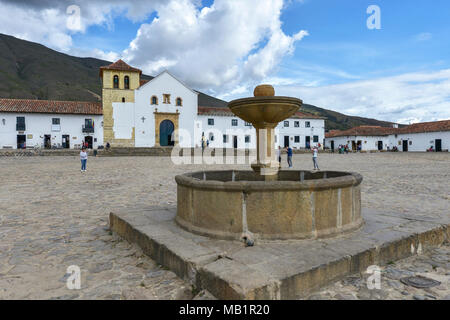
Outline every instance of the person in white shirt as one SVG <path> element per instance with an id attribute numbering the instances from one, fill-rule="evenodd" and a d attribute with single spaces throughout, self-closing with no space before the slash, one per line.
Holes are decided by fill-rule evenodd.
<path id="1" fill-rule="evenodd" d="M 312 151 L 313 155 L 313 158 L 314 170 L 320 170 L 318 164 L 317 160 L 318 154 L 318 148 L 319 147 L 315 146 Z"/>
<path id="2" fill-rule="evenodd" d="M 81 167 L 81 172 L 85 172 L 86 170 L 86 165 L 88 156 L 85 148 L 83 147 L 80 153 Z"/>

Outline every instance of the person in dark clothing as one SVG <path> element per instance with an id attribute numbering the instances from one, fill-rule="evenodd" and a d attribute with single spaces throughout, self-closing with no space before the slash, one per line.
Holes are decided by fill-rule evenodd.
<path id="1" fill-rule="evenodd" d="M 286 148 L 287 152 L 287 161 L 290 169 L 291 168 L 293 167 L 292 160 L 293 151 L 291 147 L 288 147 Z"/>

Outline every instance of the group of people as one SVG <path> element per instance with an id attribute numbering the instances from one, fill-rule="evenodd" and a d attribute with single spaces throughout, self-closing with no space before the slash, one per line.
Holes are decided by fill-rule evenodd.
<path id="1" fill-rule="evenodd" d="M 339 154 L 345 154 L 343 153 L 348 154 L 349 152 L 349 146 L 347 145 L 339 145 L 338 150 Z"/>
<path id="2" fill-rule="evenodd" d="M 320 170 L 317 159 L 318 157 L 319 150 L 317 146 L 315 146 L 311 149 L 312 153 L 312 157 L 314 168 L 314 170 Z M 293 166 L 292 158 L 293 154 L 293 150 L 290 146 L 286 147 L 285 148 L 287 155 L 287 161 L 289 168 L 292 168 Z M 281 146 L 279 146 L 277 150 L 277 156 L 280 167 L 281 167 L 282 158 L 281 155 Z"/>
<path id="3" fill-rule="evenodd" d="M 88 154 L 85 147 L 84 144 L 80 153 L 81 167 L 81 173 L 86 172 L 86 168 L 88 156 Z M 318 164 L 317 157 L 318 159 L 318 148 L 319 147 L 315 146 L 311 149 L 313 155 L 312 160 L 313 160 L 314 170 L 320 170 Z M 292 158 L 293 154 L 293 149 L 289 146 L 285 148 L 285 149 L 287 153 L 287 160 L 289 168 L 292 168 L 293 166 Z M 277 151 L 277 155 L 280 166 L 281 168 L 281 160 L 282 162 L 281 153 L 281 147 L 279 146 Z M 109 149 L 109 142 L 107 145 L 107 149 Z M 203 144 L 202 142 L 202 146 L 203 148 Z"/>

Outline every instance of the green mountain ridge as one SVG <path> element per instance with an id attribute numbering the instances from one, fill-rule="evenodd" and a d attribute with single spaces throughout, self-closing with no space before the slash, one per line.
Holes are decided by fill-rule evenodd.
<path id="1" fill-rule="evenodd" d="M 8 35 L 0 34 L 0 98 L 27 99 L 73 101 L 101 101 L 101 81 L 99 75 L 99 67 L 111 64 L 111 62 L 93 58 L 84 58 L 74 57 L 48 48 L 40 44 L 19 39 Z M 368 118 L 349 116 L 336 112 L 311 105 L 305 104 L 302 111 L 326 118 L 326 130 L 338 129 L 343 130 L 362 125 L 392 126 L 392 123 Z M 218 99 L 199 92 L 199 104 L 204 106 L 225 107 L 227 102 Z M 151 80 L 152 76 L 142 75 L 142 79 Z"/>

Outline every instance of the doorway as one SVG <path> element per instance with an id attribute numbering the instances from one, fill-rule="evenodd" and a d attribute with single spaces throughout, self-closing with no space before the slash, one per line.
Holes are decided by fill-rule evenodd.
<path id="1" fill-rule="evenodd" d="M 284 136 L 284 147 L 287 148 L 289 147 L 289 136 Z"/>
<path id="2" fill-rule="evenodd" d="M 335 148 L 334 140 L 332 140 L 331 143 L 331 151 L 334 152 Z"/>
<path id="3" fill-rule="evenodd" d="M 70 136 L 68 135 L 62 135 L 62 148 L 67 149 L 71 148 L 70 147 Z"/>
<path id="4" fill-rule="evenodd" d="M 306 149 L 310 149 L 310 143 L 311 137 L 309 136 L 304 137 L 306 138 L 305 141 L 305 147 Z"/>
<path id="5" fill-rule="evenodd" d="M 17 135 L 17 149 L 25 149 L 26 147 L 26 135 Z"/>
<path id="6" fill-rule="evenodd" d="M 436 139 L 435 142 L 436 152 L 442 152 L 442 140 L 440 139 Z"/>
<path id="7" fill-rule="evenodd" d="M 233 148 L 236 149 L 238 148 L 238 138 L 237 136 L 233 136 Z"/>
<path id="8" fill-rule="evenodd" d="M 403 152 L 408 152 L 408 140 L 403 140 Z"/>
<path id="9" fill-rule="evenodd" d="M 168 120 L 165 120 L 160 123 L 160 146 L 174 146 L 175 143 L 173 135 L 174 133 L 174 125 L 172 121 Z"/>
<path id="10" fill-rule="evenodd" d="M 86 144 L 88 149 L 92 149 L 93 147 L 93 137 L 91 136 L 86 136 L 84 140 L 85 144 L 85 146 Z"/>
<path id="11" fill-rule="evenodd" d="M 378 141 L 378 151 L 382 151 L 383 149 L 383 141 Z"/>
<path id="12" fill-rule="evenodd" d="M 51 135 L 44 135 L 44 148 L 47 149 L 51 149 Z"/>

